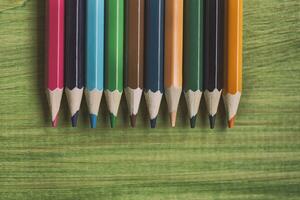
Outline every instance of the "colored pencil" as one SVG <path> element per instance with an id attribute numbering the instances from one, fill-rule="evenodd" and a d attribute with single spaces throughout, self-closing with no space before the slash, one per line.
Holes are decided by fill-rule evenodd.
<path id="1" fill-rule="evenodd" d="M 150 124 L 151 128 L 155 128 L 158 114 L 163 94 L 164 86 L 163 78 L 164 64 L 164 14 L 165 0 L 146 0 L 145 5 L 145 70 L 144 77 L 145 81 L 144 86 L 144 93 L 147 106 L 150 118 Z"/>
<path id="2" fill-rule="evenodd" d="M 126 100 L 127 100 L 128 108 L 130 116 L 131 126 L 135 127 L 136 123 L 136 119 L 140 103 L 143 90 L 143 81 L 144 59 L 144 12 L 145 0 L 127 0 L 126 2 L 125 35 L 126 35 L 125 44 L 125 81 L 124 83 Z"/>
<path id="3" fill-rule="evenodd" d="M 205 25 L 204 44 L 204 94 L 206 102 L 206 106 L 209 114 L 210 126 L 213 129 L 215 124 L 216 115 L 218 108 L 220 98 L 223 87 L 223 76 L 224 40 L 224 15 L 225 7 L 224 0 L 205 0 L 205 18 L 204 27 Z"/>
<path id="4" fill-rule="evenodd" d="M 65 17 L 66 28 L 65 49 L 65 90 L 71 114 L 71 118 L 72 126 L 76 127 L 84 87 L 84 61 L 85 39 L 85 0 L 66 0 Z"/>
<path id="5" fill-rule="evenodd" d="M 243 31 L 243 0 L 228 0 L 227 3 L 226 14 L 227 18 L 226 37 L 226 49 L 227 51 L 226 62 L 225 83 L 223 97 L 225 105 L 227 112 L 228 120 L 228 124 L 229 128 L 233 128 L 238 108 L 241 96 L 242 88 L 242 65 Z"/>
<path id="6" fill-rule="evenodd" d="M 47 5 L 46 30 L 46 50 L 47 54 L 46 56 L 47 78 L 47 87 L 46 91 L 48 99 L 50 109 L 51 113 L 52 126 L 56 128 L 58 120 L 58 115 L 60 107 L 64 84 L 64 8 L 65 4 L 64 0 L 46 0 Z"/>
<path id="7" fill-rule="evenodd" d="M 164 77 L 164 81 L 165 95 L 168 106 L 168 110 L 170 115 L 171 126 L 175 128 L 177 111 L 180 98 L 182 90 L 182 77 L 183 43 L 183 14 L 184 0 L 165 0 L 165 42 Z"/>
<path id="8" fill-rule="evenodd" d="M 123 58 L 124 22 L 124 0 L 106 0 L 105 11 L 105 46 L 105 91 L 104 91 L 109 112 L 110 112 L 110 117 L 111 127 L 114 127 L 121 98 L 123 90 Z"/>
<path id="9" fill-rule="evenodd" d="M 86 21 L 86 83 L 85 94 L 88 107 L 90 115 L 90 123 L 92 128 L 96 127 L 98 113 L 104 87 L 104 0 L 87 0 L 86 3 L 86 12 L 87 16 Z"/>
<path id="10" fill-rule="evenodd" d="M 203 88 L 203 35 L 204 31 L 203 28 L 204 7 L 203 9 L 204 0 L 185 0 L 184 10 L 185 14 L 184 21 L 184 89 L 185 97 L 189 114 L 191 128 L 195 127 L 196 120 L 196 116 L 198 112 Z"/>

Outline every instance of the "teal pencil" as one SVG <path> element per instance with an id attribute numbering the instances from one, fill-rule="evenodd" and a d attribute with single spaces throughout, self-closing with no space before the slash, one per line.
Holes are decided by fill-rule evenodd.
<path id="1" fill-rule="evenodd" d="M 104 87 L 104 17 L 105 19 L 104 11 L 104 0 L 87 0 L 86 11 L 87 15 L 86 22 L 86 85 L 85 94 L 90 116 L 90 123 L 92 128 L 96 127 L 97 118 L 103 91 Z"/>

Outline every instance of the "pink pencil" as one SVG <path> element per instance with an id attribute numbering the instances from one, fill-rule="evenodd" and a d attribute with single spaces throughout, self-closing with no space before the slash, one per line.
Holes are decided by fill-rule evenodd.
<path id="1" fill-rule="evenodd" d="M 52 126 L 55 127 L 57 126 L 58 116 L 64 85 L 64 7 L 65 5 L 64 0 L 46 0 L 47 4 L 46 30 L 46 50 L 47 84 L 47 89 L 46 91 L 49 103 L 51 113 L 52 121 Z"/>

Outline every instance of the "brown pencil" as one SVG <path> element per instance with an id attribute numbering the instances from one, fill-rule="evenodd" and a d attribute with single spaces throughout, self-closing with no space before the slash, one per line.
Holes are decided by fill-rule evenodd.
<path id="1" fill-rule="evenodd" d="M 127 102 L 130 115 L 131 122 L 131 126 L 135 128 L 136 120 L 136 116 L 138 112 L 139 106 L 141 99 L 143 88 L 143 79 L 144 57 L 144 4 L 145 4 L 144 0 L 126 0 L 126 19 L 125 23 L 126 29 L 126 38 L 125 45 L 126 49 L 125 54 L 125 94 Z"/>

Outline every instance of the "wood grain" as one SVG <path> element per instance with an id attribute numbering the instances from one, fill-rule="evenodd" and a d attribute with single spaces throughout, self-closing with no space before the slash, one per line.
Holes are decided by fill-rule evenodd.
<path id="1" fill-rule="evenodd" d="M 177 128 L 169 129 L 166 102 L 162 103 L 157 130 L 148 129 L 148 117 L 143 98 L 137 129 L 130 129 L 125 98 L 121 102 L 120 117 L 117 129 L 109 129 L 108 116 L 104 100 L 101 105 L 99 128 L 93 130 L 89 129 L 88 114 L 85 103 L 83 104 L 78 129 L 70 129 L 66 100 L 64 96 L 61 114 L 61 119 L 58 130 L 50 128 L 50 120 L 44 88 L 44 1 L 35 0 L 21 1 L 12 1 L 2 0 L 0 6 L 0 199 L 45 199 L 165 199 L 300 199 L 300 107 L 300 17 L 299 12 L 300 4 L 299 0 L 244 0 L 244 89 L 235 129 L 230 130 L 226 129 L 224 106 L 221 105 L 215 131 L 209 130 L 203 100 L 201 104 L 201 113 L 195 130 L 190 130 L 184 98 L 181 98 Z"/>

